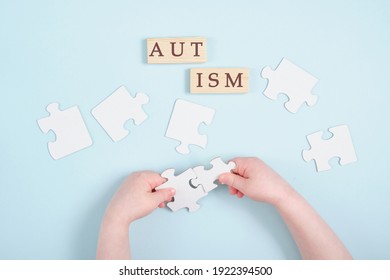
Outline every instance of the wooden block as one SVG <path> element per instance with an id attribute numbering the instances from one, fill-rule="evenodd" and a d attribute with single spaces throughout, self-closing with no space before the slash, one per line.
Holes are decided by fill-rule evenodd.
<path id="1" fill-rule="evenodd" d="M 190 71 L 190 92 L 193 93 L 247 93 L 249 90 L 249 70 L 246 68 L 192 68 Z"/>
<path id="2" fill-rule="evenodd" d="M 174 63 L 202 63 L 207 61 L 206 54 L 206 38 L 200 37 L 186 37 L 182 38 L 147 38 L 147 60 L 149 64 Z"/>

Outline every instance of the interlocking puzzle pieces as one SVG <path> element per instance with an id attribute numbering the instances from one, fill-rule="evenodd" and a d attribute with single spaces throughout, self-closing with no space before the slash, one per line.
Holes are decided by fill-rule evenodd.
<path id="1" fill-rule="evenodd" d="M 135 125 L 139 125 L 147 119 L 147 115 L 143 109 L 142 105 L 149 103 L 149 97 L 143 93 L 139 93 L 134 97 L 132 97 L 125 87 L 121 86 L 92 110 L 92 114 L 107 133 L 115 142 L 124 138 L 128 135 L 129 131 L 124 128 L 124 125 L 128 120 L 133 119 Z"/>
<path id="2" fill-rule="evenodd" d="M 161 176 L 169 180 L 155 189 L 173 188 L 177 191 L 174 197 L 174 201 L 167 203 L 167 207 L 169 207 L 174 212 L 182 208 L 188 208 L 189 212 L 193 212 L 199 209 L 200 205 L 196 203 L 199 199 L 207 195 L 207 194 L 202 187 L 192 187 L 190 184 L 190 180 L 196 177 L 194 170 L 190 168 L 184 172 L 176 176 L 174 174 L 174 169 L 169 169 L 163 172 Z"/>
<path id="3" fill-rule="evenodd" d="M 198 133 L 198 128 L 201 123 L 205 123 L 206 125 L 210 125 L 214 117 L 215 111 L 214 109 L 199 105 L 179 98 L 175 103 L 165 136 L 180 141 L 181 143 L 176 149 L 176 151 L 182 154 L 187 154 L 190 152 L 189 147 L 190 144 L 196 145 L 205 148 L 207 144 L 207 136 Z"/>
<path id="4" fill-rule="evenodd" d="M 310 93 L 318 81 L 319 80 L 285 58 L 283 58 L 276 70 L 272 70 L 268 65 L 261 72 L 262 77 L 268 79 L 267 87 L 264 92 L 264 95 L 273 100 L 276 100 L 279 94 L 283 93 L 287 95 L 289 99 L 285 104 L 285 108 L 292 113 L 296 113 L 304 102 L 309 106 L 313 106 L 316 104 L 318 97 Z"/>
<path id="5" fill-rule="evenodd" d="M 330 128 L 329 130 L 333 135 L 333 137 L 325 141 L 322 137 L 324 132 L 320 131 L 309 135 L 308 134 L 307 139 L 311 147 L 311 150 L 303 150 L 302 153 L 303 159 L 307 162 L 313 159 L 315 160 L 317 171 L 325 171 L 331 168 L 328 161 L 334 157 L 340 157 L 340 162 L 339 160 L 340 165 L 345 165 L 357 161 L 357 158 L 348 127 L 347 125 L 340 125 Z"/>
<path id="6" fill-rule="evenodd" d="M 210 162 L 213 167 L 206 171 L 203 166 L 197 166 L 197 167 L 188 169 L 184 172 L 176 176 L 174 174 L 174 169 L 169 169 L 163 172 L 161 176 L 169 180 L 156 188 L 157 190 L 161 189 L 170 188 L 176 189 L 176 193 L 174 197 L 174 201 L 166 204 L 174 212 L 182 208 L 188 208 L 190 213 L 199 209 L 200 205 L 196 202 L 207 194 L 218 186 L 214 183 L 222 173 L 230 172 L 236 165 L 234 162 L 224 163 L 221 158 L 215 158 Z"/>
<path id="7" fill-rule="evenodd" d="M 192 179 L 191 182 L 192 185 L 197 186 L 201 185 L 207 193 L 219 186 L 213 182 L 216 181 L 220 174 L 224 173 L 229 172 L 236 167 L 235 163 L 231 161 L 227 163 L 223 162 L 221 158 L 215 158 L 210 162 L 213 166 L 210 170 L 205 170 L 204 166 L 198 166 L 193 168 L 197 178 Z"/>
<path id="8" fill-rule="evenodd" d="M 56 141 L 52 142 L 48 142 L 48 150 L 53 159 L 59 159 L 82 149 L 92 145 L 92 140 L 83 119 L 77 105 L 61 111 L 58 103 L 52 103 L 47 106 L 46 110 L 50 113 L 50 116 L 37 120 L 37 122 L 42 132 L 47 133 L 51 130 L 56 134 Z"/>

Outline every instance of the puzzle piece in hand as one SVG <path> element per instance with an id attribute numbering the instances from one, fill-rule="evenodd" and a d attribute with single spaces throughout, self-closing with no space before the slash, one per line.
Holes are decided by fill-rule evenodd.
<path id="1" fill-rule="evenodd" d="M 175 149 L 182 154 L 186 154 L 190 153 L 188 145 L 193 144 L 205 148 L 207 144 L 207 136 L 199 134 L 198 128 L 201 123 L 205 123 L 206 125 L 210 125 L 214 117 L 215 110 L 210 108 L 193 103 L 179 98 L 175 103 L 174 107 L 166 133 L 166 137 L 181 141 L 181 144 Z"/>
<path id="2" fill-rule="evenodd" d="M 213 166 L 210 170 L 205 170 L 204 166 L 198 166 L 193 169 L 196 175 L 196 178 L 192 179 L 191 182 L 194 186 L 202 186 L 206 192 L 209 192 L 217 187 L 218 185 L 214 183 L 220 175 L 224 173 L 229 172 L 236 167 L 235 163 L 231 161 L 227 164 L 219 157 L 214 159 L 210 162 Z"/>
<path id="3" fill-rule="evenodd" d="M 284 57 L 276 70 L 272 70 L 268 65 L 261 72 L 262 77 L 268 79 L 267 87 L 264 92 L 264 95 L 273 100 L 276 100 L 279 94 L 283 93 L 287 95 L 289 99 L 285 104 L 285 108 L 292 113 L 296 113 L 302 104 L 306 102 L 308 106 L 314 106 L 317 101 L 318 97 L 310 93 L 318 81 L 319 80 L 302 69 L 285 58 Z"/>
<path id="4" fill-rule="evenodd" d="M 56 134 L 56 142 L 48 142 L 48 150 L 53 159 L 59 159 L 89 146 L 92 145 L 92 140 L 79 110 L 77 106 L 74 106 L 62 111 L 59 108 L 59 103 L 52 103 L 47 106 L 46 110 L 50 113 L 50 116 L 37 120 L 37 122 L 42 132 L 47 133 L 51 130 Z"/>
<path id="5" fill-rule="evenodd" d="M 311 150 L 303 150 L 302 155 L 304 160 L 307 162 L 313 159 L 315 160 L 317 171 L 323 171 L 328 170 L 331 168 L 328 162 L 331 158 L 336 157 L 340 158 L 339 165 L 345 165 L 357 161 L 357 159 L 352 141 L 349 130 L 347 125 L 341 125 L 330 128 L 329 130 L 333 135 L 333 137 L 325 141 L 322 137 L 324 132 L 320 131 L 309 135 L 308 134 L 307 139 L 311 147 Z"/>
<path id="6" fill-rule="evenodd" d="M 191 168 L 176 176 L 174 174 L 174 169 L 169 169 L 163 172 L 161 176 L 169 180 L 156 188 L 156 190 L 161 189 L 170 188 L 174 188 L 176 191 L 173 202 L 167 203 L 167 206 L 174 212 L 182 208 L 188 208 L 189 212 L 193 212 L 199 209 L 200 205 L 196 203 L 199 199 L 207 195 L 207 194 L 201 186 L 195 188 L 190 185 L 190 180 L 196 177 L 194 172 Z"/>
<path id="7" fill-rule="evenodd" d="M 133 119 L 135 125 L 139 125 L 146 120 L 148 116 L 143 109 L 142 105 L 149 103 L 149 97 L 143 93 L 137 93 L 136 97 L 132 97 L 125 87 L 121 86 L 92 110 L 92 114 L 112 139 L 115 142 L 124 138 L 128 135 L 129 131 L 124 128 L 124 125 L 128 120 Z"/>

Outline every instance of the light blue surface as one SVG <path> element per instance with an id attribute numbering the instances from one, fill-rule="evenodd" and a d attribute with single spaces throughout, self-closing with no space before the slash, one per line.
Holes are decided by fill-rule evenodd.
<path id="1" fill-rule="evenodd" d="M 180 170 L 206 163 L 214 157 L 255 156 L 261 157 L 286 178 L 319 212 L 345 243 L 356 259 L 390 259 L 390 133 L 389 129 L 390 5 L 388 1 L 161 1 L 30 1 L 2 1 L 0 8 L 0 259 L 94 259 L 100 221 L 108 201 L 125 176 L 135 170 L 150 169 L 159 172 L 171 167 Z M 220 187 L 201 200 L 202 208 L 194 213 L 159 210 L 132 225 L 130 232 L 133 258 L 140 259 L 300 259 L 297 248 L 278 214 L 271 206 L 229 196 L 226 188 Z M 304 106 L 295 116 L 284 109 L 283 98 L 273 102 L 261 94 L 267 82 L 259 76 L 262 67 L 269 65 L 274 69 L 284 56 L 320 79 L 313 92 L 320 97 L 314 108 Z M 93 139 L 93 146 L 57 161 L 52 160 L 47 150 L 47 143 L 55 136 L 42 134 L 35 121 L 47 115 L 45 108 L 50 102 L 59 102 L 63 109 L 78 104 Z M 133 93 L 140 91 L 149 94 L 150 102 L 145 108 L 150 118 L 138 128 L 128 123 L 131 135 L 115 144 L 92 117 L 89 111 L 120 85 L 125 85 Z M 163 136 L 176 98 L 182 98 L 216 109 L 216 116 L 211 126 L 200 128 L 209 138 L 207 149 L 193 147 L 190 155 L 184 156 L 175 152 L 176 142 Z M 304 163 L 300 150 L 308 148 L 305 135 L 340 124 L 347 124 L 350 129 L 359 162 L 341 167 L 332 159 L 332 171 L 316 173 L 314 162 Z M 207 64 L 146 65 L 146 37 L 206 36 L 208 45 Z M 189 68 L 206 67 L 250 67 L 250 92 L 245 95 L 189 95 Z"/>

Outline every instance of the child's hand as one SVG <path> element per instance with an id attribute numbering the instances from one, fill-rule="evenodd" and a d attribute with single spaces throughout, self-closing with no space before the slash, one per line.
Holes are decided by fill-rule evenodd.
<path id="1" fill-rule="evenodd" d="M 291 188 L 287 182 L 260 159 L 251 157 L 252 158 L 245 158 L 242 157 L 238 158 L 232 159 L 236 164 L 236 168 L 232 172 L 234 173 L 225 173 L 219 176 L 220 183 L 228 185 L 231 194 L 236 195 L 240 198 L 245 195 L 254 200 L 273 204 L 277 204 L 286 194 Z"/>
<path id="2" fill-rule="evenodd" d="M 97 256 L 98 259 L 130 259 L 129 234 L 129 224 L 135 220 L 147 215 L 158 207 L 163 207 L 165 201 L 170 201 L 175 193 L 175 189 L 165 189 L 154 191 L 154 188 L 167 181 L 157 173 L 149 171 L 144 171 L 131 174 L 124 182 L 112 199 L 107 209 L 103 219 L 98 241 Z"/>
<path id="3" fill-rule="evenodd" d="M 237 164 L 233 172 L 220 175 L 218 179 L 221 183 L 229 185 L 230 193 L 239 197 L 246 195 L 254 200 L 266 202 L 275 205 L 291 232 L 304 259 L 351 259 L 351 256 L 343 244 L 328 226 L 307 202 L 282 178 L 262 161 L 256 158 L 236 158 L 232 160 Z M 158 207 L 163 207 L 165 201 L 170 201 L 175 193 L 175 189 L 164 189 L 153 191 L 156 187 L 167 181 L 157 173 L 146 171 L 132 174 L 128 177 L 114 196 L 108 207 L 102 223 L 98 244 L 97 253 L 97 259 L 130 259 L 129 230 L 129 223 L 148 214 Z"/>
<path id="4" fill-rule="evenodd" d="M 127 177 L 123 184 L 115 194 L 107 208 L 106 215 L 120 223 L 129 224 L 133 221 L 149 214 L 158 207 L 164 207 L 165 202 L 171 200 L 175 193 L 175 189 L 171 188 L 154 191 L 155 188 L 165 182 L 166 180 L 157 173 L 149 171 L 140 172 L 134 173 Z"/>
<path id="5" fill-rule="evenodd" d="M 351 256 L 341 241 L 304 198 L 297 193 L 287 182 L 261 160 L 256 158 L 235 158 L 236 168 L 230 173 L 221 174 L 218 179 L 222 183 L 228 185 L 231 194 L 241 197 L 245 195 L 255 200 L 270 203 L 274 205 L 287 225 L 304 259 L 351 259 Z"/>

